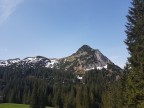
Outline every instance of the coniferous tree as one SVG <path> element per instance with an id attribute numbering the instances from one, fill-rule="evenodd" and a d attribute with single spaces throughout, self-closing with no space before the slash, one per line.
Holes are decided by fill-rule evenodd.
<path id="1" fill-rule="evenodd" d="M 76 108 L 84 108 L 82 101 L 83 101 L 82 93 L 81 90 L 82 92 L 82 87 L 78 87 L 77 89 L 76 100 Z"/>
<path id="2" fill-rule="evenodd" d="M 39 107 L 38 103 L 39 105 L 38 98 L 37 87 L 35 83 L 34 88 L 32 92 L 31 100 L 31 104 L 30 108 L 39 108 Z"/>
<path id="3" fill-rule="evenodd" d="M 132 6 L 129 10 L 129 13 L 127 17 L 128 21 L 128 22 L 126 26 L 127 30 L 126 29 L 127 38 L 125 41 L 125 42 L 128 47 L 128 49 L 130 56 L 128 59 L 130 66 L 130 71 L 128 74 L 128 76 L 126 82 L 126 88 L 125 95 L 127 98 L 126 103 L 126 107 L 135 108 L 143 108 L 144 104 L 144 0 L 133 0 L 132 2 Z"/>

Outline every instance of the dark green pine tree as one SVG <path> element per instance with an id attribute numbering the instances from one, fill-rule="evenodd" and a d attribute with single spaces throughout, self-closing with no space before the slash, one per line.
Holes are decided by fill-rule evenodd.
<path id="1" fill-rule="evenodd" d="M 144 108 L 144 0 L 132 0 L 132 6 L 129 10 L 129 13 L 127 17 L 128 21 L 127 26 L 126 24 L 127 31 L 126 29 L 127 38 L 125 41 L 125 42 L 128 47 L 128 49 L 130 56 L 128 59 L 130 66 L 129 71 L 130 71 L 127 78 L 126 83 L 126 88 L 125 93 L 126 99 L 127 99 L 125 103 L 128 108 Z"/>
<path id="2" fill-rule="evenodd" d="M 38 96 L 36 83 L 34 86 L 33 92 L 32 90 L 31 103 L 30 108 L 40 108 L 39 105 Z"/>

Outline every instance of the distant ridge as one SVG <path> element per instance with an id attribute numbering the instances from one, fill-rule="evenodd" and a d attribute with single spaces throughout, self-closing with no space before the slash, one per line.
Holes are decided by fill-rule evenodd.
<path id="1" fill-rule="evenodd" d="M 100 52 L 99 49 L 94 49 L 92 48 L 88 45 L 83 45 L 83 46 L 79 48 L 76 52 L 71 55 L 70 56 L 58 59 L 56 58 L 48 58 L 41 56 L 31 57 L 27 57 L 21 60 L 18 58 L 6 60 L 0 60 L 0 67 L 2 67 L 13 66 L 13 65 L 18 67 L 18 66 L 23 68 L 28 67 L 34 67 L 32 68 L 38 67 L 42 67 L 51 68 L 60 69 L 65 71 L 69 71 L 71 72 L 84 74 L 87 71 L 95 69 L 103 69 L 103 68 L 107 69 L 108 65 L 112 65 L 116 66 L 116 65 Z"/>

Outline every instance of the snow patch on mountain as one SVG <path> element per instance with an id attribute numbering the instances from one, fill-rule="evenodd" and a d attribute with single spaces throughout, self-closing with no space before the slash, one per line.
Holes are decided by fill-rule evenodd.
<path id="1" fill-rule="evenodd" d="M 8 66 L 8 62 L 3 60 L 0 61 L 0 66 Z"/>
<path id="2" fill-rule="evenodd" d="M 86 68 L 85 71 L 95 70 L 94 69 L 101 70 L 104 69 L 102 68 L 107 69 L 107 65 L 101 67 L 99 66 L 95 68 L 96 67 Z"/>
<path id="3" fill-rule="evenodd" d="M 102 67 L 97 67 L 97 70 L 102 70 L 103 68 L 107 69 L 107 65 L 106 65 Z"/>
<path id="4" fill-rule="evenodd" d="M 82 80 L 84 78 L 79 76 L 79 75 L 77 75 L 77 79 Z"/>
<path id="5" fill-rule="evenodd" d="M 4 60 L 0 60 L 0 66 L 4 67 L 7 66 L 11 65 L 12 64 L 17 63 L 21 60 L 18 58 L 14 59 Z"/>
<path id="6" fill-rule="evenodd" d="M 85 69 L 86 71 L 93 70 L 96 68 L 92 67 L 91 68 L 87 68 Z"/>
<path id="7" fill-rule="evenodd" d="M 37 63 L 37 62 L 42 60 L 42 58 L 36 57 L 28 57 L 22 60 L 23 61 L 29 63 Z"/>
<path id="8" fill-rule="evenodd" d="M 42 64 L 44 67 L 49 68 L 54 68 L 54 67 L 58 62 L 58 60 L 56 59 L 49 59 L 45 57 L 39 56 L 35 56 L 37 57 L 28 57 L 21 60 L 19 58 L 6 60 L 0 60 L 0 66 L 3 67 L 9 66 L 15 63 L 17 63 L 17 65 L 23 65 L 21 66 L 30 65 L 28 66 L 32 67 L 36 64 Z"/>
<path id="9" fill-rule="evenodd" d="M 14 59 L 9 59 L 8 61 L 11 63 L 16 63 L 20 62 L 20 59 L 18 58 Z"/>
<path id="10" fill-rule="evenodd" d="M 54 68 L 55 64 L 57 64 L 59 62 L 55 59 L 51 59 L 50 62 L 47 63 L 45 67 L 50 68 Z"/>

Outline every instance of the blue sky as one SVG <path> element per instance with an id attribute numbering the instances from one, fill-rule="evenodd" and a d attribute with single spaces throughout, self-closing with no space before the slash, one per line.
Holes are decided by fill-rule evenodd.
<path id="1" fill-rule="evenodd" d="M 70 55 L 76 51 L 80 47 L 84 44 L 88 45 L 95 49 L 99 49 L 103 54 L 113 61 L 113 62 L 121 67 L 123 67 L 127 59 L 128 55 L 125 44 L 123 42 L 126 38 L 125 29 L 125 25 L 127 21 L 126 16 L 128 11 L 128 7 L 130 7 L 130 0 L 0 0 L 0 59 L 2 60 L 20 57 L 22 59 L 29 56 L 34 56 L 41 55 L 50 58 L 59 58 L 64 57 Z"/>

